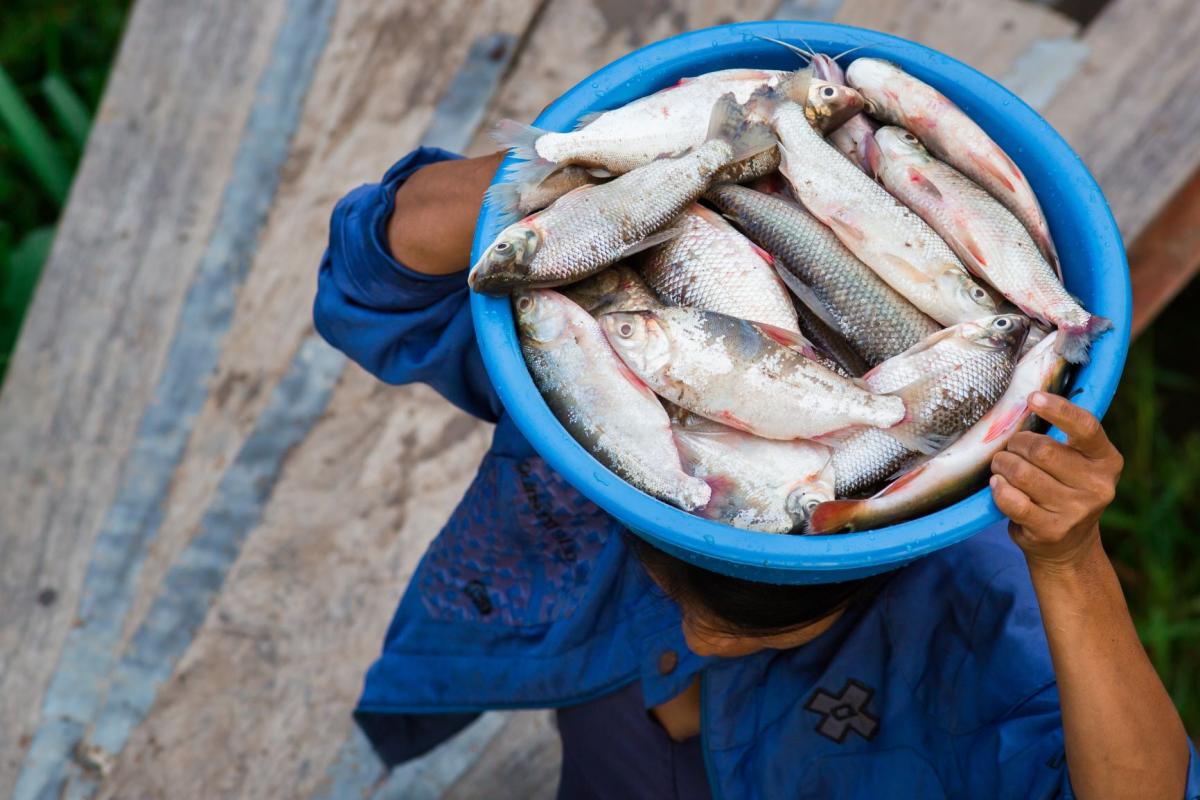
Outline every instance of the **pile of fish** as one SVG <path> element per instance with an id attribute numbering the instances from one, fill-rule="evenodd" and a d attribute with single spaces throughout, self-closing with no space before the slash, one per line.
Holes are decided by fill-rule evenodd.
<path id="1" fill-rule="evenodd" d="M 690 512 L 744 529 L 782 534 L 868 529 L 924 514 L 981 486 L 992 456 L 1034 419 L 1025 401 L 1033 390 L 1057 391 L 1070 363 L 1085 362 L 1090 342 L 1112 324 L 1084 309 L 1064 288 L 1053 242 L 1037 199 L 1019 168 L 979 126 L 939 92 L 888 61 L 860 56 L 843 71 L 836 57 L 802 51 L 810 63 L 797 71 L 729 69 L 692 77 L 619 108 L 587 116 L 570 132 L 548 132 L 505 120 L 494 135 L 520 159 L 489 199 L 520 219 L 505 227 L 468 274 L 473 291 L 512 296 L 521 347 L 534 381 L 562 425 L 597 459 L 640 490 Z"/>

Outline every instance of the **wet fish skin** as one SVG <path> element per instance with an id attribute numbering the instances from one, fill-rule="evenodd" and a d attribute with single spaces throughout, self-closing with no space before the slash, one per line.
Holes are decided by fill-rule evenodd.
<path id="1" fill-rule="evenodd" d="M 672 418 L 672 426 L 683 462 L 690 474 L 707 481 L 713 491 L 709 503 L 697 511 L 699 515 L 743 529 L 772 533 L 788 533 L 804 529 L 812 512 L 821 503 L 833 499 L 833 477 L 829 466 L 830 452 L 827 447 L 808 441 L 776 441 L 754 436 L 702 418 L 692 416 L 684 419 Z"/>
<path id="2" fill-rule="evenodd" d="M 724 96 L 713 108 L 708 140 L 685 155 L 648 164 L 601 185 L 580 187 L 558 199 L 552 206 L 504 228 L 467 275 L 472 289 L 489 294 L 505 294 L 519 288 L 547 288 L 580 280 L 627 256 L 632 248 L 663 229 L 698 198 L 721 167 L 772 147 L 775 140 L 765 124 L 749 120 L 745 109 L 735 103 L 731 94 Z"/>
<path id="3" fill-rule="evenodd" d="M 849 250 L 913 305 L 941 324 L 948 325 L 995 314 L 995 305 L 987 291 L 973 281 L 962 264 L 942 239 L 926 223 L 845 158 L 808 125 L 799 104 L 772 96 L 766 93 L 774 108 L 772 119 L 782 158 L 781 173 L 786 177 L 800 203 L 821 222 L 828 226 Z"/>
<path id="4" fill-rule="evenodd" d="M 810 522 L 814 532 L 832 533 L 844 530 L 869 530 L 917 517 L 962 498 L 981 485 L 989 471 L 992 458 L 1005 447 L 1015 433 L 1030 428 L 1035 418 L 1026 401 L 1033 391 L 1055 391 L 1066 376 L 1067 362 L 1057 354 L 1054 340 L 1060 333 L 1052 332 L 1021 357 L 1014 370 L 1010 384 L 996 404 L 955 442 L 931 459 L 916 466 L 869 499 L 829 501 L 817 507 Z"/>
<path id="5" fill-rule="evenodd" d="M 581 281 L 561 287 L 560 292 L 594 316 L 614 311 L 633 311 L 660 308 L 663 304 L 635 270 L 626 263 L 619 263 Z"/>
<path id="6" fill-rule="evenodd" d="M 601 183 L 605 179 L 594 176 L 586 169 L 571 164 L 546 177 L 542 182 L 534 184 L 523 184 L 512 182 L 496 183 L 489 187 L 485 194 L 488 201 L 503 213 L 524 217 L 549 206 L 560 197 L 573 190 L 585 186 Z"/>
<path id="7" fill-rule="evenodd" d="M 772 325 L 799 334 L 797 317 L 787 290 L 773 268 L 769 256 L 738 232 L 719 215 L 695 203 L 673 225 L 683 230 L 681 234 L 647 252 L 643 260 L 642 274 L 650 288 L 667 304 L 693 307 Z"/>
<path id="8" fill-rule="evenodd" d="M 869 370 L 869 366 L 841 333 L 818 316 L 801 301 L 797 299 L 794 302 L 801 334 L 812 343 L 816 349 L 828 355 L 848 377 L 859 377 Z"/>
<path id="9" fill-rule="evenodd" d="M 828 133 L 829 142 L 866 173 L 870 173 L 866 149 L 867 143 L 877 127 L 866 114 L 860 111 L 849 117 L 845 122 Z M 835 60 L 826 54 L 816 54 L 812 59 L 811 67 L 815 78 L 840 86 L 846 86 L 845 72 Z"/>
<path id="10" fill-rule="evenodd" d="M 1045 260 L 1025 227 L 1005 206 L 956 169 L 934 158 L 911 132 L 889 125 L 876 132 L 875 170 L 885 187 L 928 222 L 946 240 L 972 272 L 986 280 L 1025 313 L 1064 332 L 1058 341 L 1064 355 L 1074 363 L 1086 362 L 1088 346 L 1095 337 L 1112 326 L 1109 320 L 1091 315 L 1065 289 L 1051 265 Z"/>
<path id="11" fill-rule="evenodd" d="M 979 125 L 940 92 L 888 61 L 871 58 L 859 58 L 852 62 L 846 72 L 847 82 L 861 93 L 867 102 L 867 111 L 879 119 L 912 132 L 941 160 L 951 165 L 982 187 L 1011 211 L 1027 229 L 1043 255 L 1057 271 L 1058 259 L 1047 222 L 1036 196 L 1022 171 Z"/>
<path id="12" fill-rule="evenodd" d="M 900 397 L 876 395 L 798 352 L 789 342 L 789 333 L 720 314 L 691 308 L 669 307 L 657 310 L 605 314 L 599 321 L 613 348 L 628 366 L 660 396 L 694 413 L 756 435 L 774 439 L 812 438 L 859 425 L 891 426 L 905 417 L 904 401 Z"/>
<path id="13" fill-rule="evenodd" d="M 598 324 L 588 313 L 554 290 L 536 290 L 517 294 L 514 303 L 522 352 L 535 382 L 552 411 L 572 436 L 602 463 L 638 489 L 690 511 L 707 504 L 711 491 L 706 483 L 684 473 L 666 412 L 652 392 L 627 369 L 610 347 Z"/>
<path id="14" fill-rule="evenodd" d="M 775 257 L 775 266 L 786 283 L 794 289 L 800 284 L 810 289 L 827 316 L 869 367 L 873 366 L 911 347 L 938 330 L 940 326 L 892 288 L 848 249 L 831 230 L 798 205 L 782 197 L 758 192 L 746 187 L 723 184 L 709 189 L 704 196 L 733 220 L 757 244 Z"/>
<path id="15" fill-rule="evenodd" d="M 1020 315 L 997 315 L 990 318 L 962 324 L 933 335 L 930 342 L 898 357 L 906 363 L 900 368 L 881 365 L 863 379 L 876 392 L 898 391 L 898 384 L 910 376 L 908 369 L 919 371 L 906 393 L 908 415 L 904 422 L 889 431 L 869 429 L 854 434 L 835 450 L 832 461 L 838 497 L 855 497 L 874 490 L 881 483 L 909 466 L 922 455 L 909 442 L 924 440 L 937 447 L 943 448 L 987 413 L 1008 386 L 1016 356 L 1028 330 L 1028 319 Z"/>

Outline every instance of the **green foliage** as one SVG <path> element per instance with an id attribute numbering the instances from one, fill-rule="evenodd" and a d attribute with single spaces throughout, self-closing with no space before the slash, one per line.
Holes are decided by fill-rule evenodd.
<path id="1" fill-rule="evenodd" d="M 1106 427 L 1127 461 L 1116 500 L 1102 521 L 1106 544 L 1120 575 L 1141 637 L 1161 677 L 1175 699 L 1189 731 L 1200 732 L 1200 538 L 1200 427 L 1196 422 L 1195 409 L 1200 406 L 1200 376 L 1186 372 L 1194 363 L 1194 310 L 1200 306 L 1200 284 L 1191 285 L 1133 347 L 1118 395 L 1105 421 Z"/>
<path id="2" fill-rule="evenodd" d="M 0 27 L 0 383 L 3 378 L 27 305 L 53 238 L 53 232 L 86 138 L 130 4 L 128 0 L 3 0 L 3 23 Z"/>

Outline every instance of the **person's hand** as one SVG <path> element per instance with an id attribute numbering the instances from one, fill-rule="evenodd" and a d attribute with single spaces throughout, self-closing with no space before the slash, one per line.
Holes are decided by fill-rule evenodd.
<path id="1" fill-rule="evenodd" d="M 1041 392 L 1030 394 L 1030 406 L 1038 416 L 1067 433 L 1066 445 L 1034 432 L 1020 432 L 1013 436 L 1005 450 L 993 457 L 991 485 L 995 504 L 1010 520 L 1010 533 L 1032 565 L 1069 568 L 1082 561 L 1099 542 L 1099 517 L 1113 499 L 1124 460 L 1108 438 L 1096 417 L 1061 397 Z"/>

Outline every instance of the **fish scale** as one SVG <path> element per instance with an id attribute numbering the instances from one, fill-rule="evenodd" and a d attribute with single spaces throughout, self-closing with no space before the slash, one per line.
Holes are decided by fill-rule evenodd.
<path id="1" fill-rule="evenodd" d="M 902 352 L 938 330 L 940 326 L 889 286 L 842 244 L 832 231 L 799 206 L 781 197 L 734 185 L 724 184 L 710 188 L 705 197 L 733 219 L 757 243 L 776 258 L 776 265 L 785 281 L 794 286 L 789 277 L 810 289 L 825 311 L 858 354 L 871 366 Z"/>
<path id="2" fill-rule="evenodd" d="M 642 273 L 648 285 L 667 303 L 698 308 L 771 325 L 799 334 L 796 313 L 786 290 L 770 264 L 756 247 L 718 215 L 698 205 L 693 205 L 674 225 L 683 230 L 680 235 L 650 251 L 645 258 Z"/>

